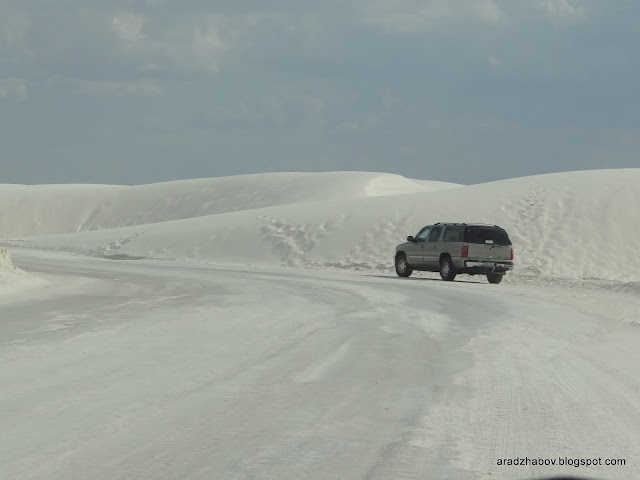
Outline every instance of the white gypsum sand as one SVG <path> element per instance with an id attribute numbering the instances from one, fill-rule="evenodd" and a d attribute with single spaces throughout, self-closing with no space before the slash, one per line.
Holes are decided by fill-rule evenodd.
<path id="1" fill-rule="evenodd" d="M 640 303 L 638 299 L 637 220 L 639 169 L 560 173 L 466 186 L 414 180 L 380 173 L 268 174 L 134 186 L 0 186 L 1 243 L 11 250 L 0 255 L 0 277 L 11 280 L 0 287 L 0 476 L 15 479 L 126 479 L 297 478 L 501 480 L 570 474 L 617 480 L 640 478 L 640 349 Z M 500 285 L 489 285 L 483 278 L 460 276 L 455 283 L 441 282 L 435 273 L 398 278 L 392 270 L 393 247 L 425 224 L 437 221 L 493 222 L 507 228 L 515 244 L 517 269 Z M 621 459 L 625 465 L 584 467 L 524 465 L 502 466 L 497 461 L 517 457 L 551 460 Z M 44 279 L 46 288 L 24 289 L 25 277 Z"/>
<path id="2" fill-rule="evenodd" d="M 329 267 L 353 270 L 391 270 L 394 246 L 426 224 L 438 221 L 496 222 L 510 233 L 516 253 L 516 270 L 507 278 L 511 281 L 561 280 L 581 281 L 640 282 L 640 267 L 637 252 L 640 246 L 639 223 L 634 220 L 640 199 L 640 169 L 572 172 L 533 176 L 467 186 L 406 179 L 397 175 L 351 172 L 312 174 L 267 174 L 175 182 L 131 187 L 57 186 L 0 186 L 0 220 L 5 244 L 106 256 L 162 258 L 243 265 Z"/>

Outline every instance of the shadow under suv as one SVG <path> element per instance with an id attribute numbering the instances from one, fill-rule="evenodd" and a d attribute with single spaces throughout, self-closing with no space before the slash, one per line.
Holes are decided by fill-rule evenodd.
<path id="1" fill-rule="evenodd" d="M 489 282 L 495 284 L 500 283 L 504 275 L 513 268 L 514 254 L 511 241 L 506 231 L 497 225 L 454 223 L 439 223 L 423 227 L 415 237 L 409 235 L 407 242 L 397 246 L 394 260 L 396 272 L 400 277 L 408 277 L 415 271 L 439 272 L 443 280 L 453 281 L 457 274 L 486 275 Z"/>

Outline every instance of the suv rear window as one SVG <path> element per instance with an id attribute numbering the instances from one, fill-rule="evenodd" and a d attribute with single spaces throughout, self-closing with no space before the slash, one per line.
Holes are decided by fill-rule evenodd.
<path id="1" fill-rule="evenodd" d="M 468 232 L 468 243 L 481 244 L 487 244 L 486 240 L 490 240 L 490 243 L 497 245 L 513 245 L 506 231 L 500 228 L 492 227 L 469 227 Z"/>
<path id="2" fill-rule="evenodd" d="M 445 232 L 443 240 L 445 242 L 462 242 L 464 238 L 464 227 L 458 226 L 447 226 Z"/>

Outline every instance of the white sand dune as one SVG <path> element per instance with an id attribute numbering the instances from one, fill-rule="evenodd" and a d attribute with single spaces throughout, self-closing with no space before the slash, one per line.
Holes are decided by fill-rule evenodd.
<path id="1" fill-rule="evenodd" d="M 89 185 L 0 185 L 0 236 L 24 236 L 78 232 L 113 228 L 175 220 L 289 204 L 302 204 L 329 199 L 342 200 L 358 197 L 420 192 L 450 188 L 458 185 L 449 183 L 411 180 L 397 175 L 355 172 L 330 172 L 326 173 L 283 173 L 244 175 L 229 177 L 177 181 L 135 186 Z"/>
<path id="2" fill-rule="evenodd" d="M 13 264 L 11 256 L 8 250 L 4 247 L 0 247 L 0 294 L 5 295 L 12 294 L 22 289 L 20 288 L 37 285 L 42 285 L 42 281 L 38 279 L 18 268 Z"/>
<path id="3" fill-rule="evenodd" d="M 6 248 L 0 246 L 0 272 L 7 273 L 18 273 L 19 269 L 13 265 L 10 254 Z"/>
<path id="4" fill-rule="evenodd" d="M 344 268 L 382 270 L 391 268 L 394 246 L 427 223 L 439 221 L 491 222 L 507 228 L 515 245 L 517 268 L 510 280 L 559 277 L 572 280 L 640 282 L 640 261 L 636 253 L 640 244 L 640 230 L 636 210 L 640 202 L 640 168 L 573 172 L 525 177 L 468 186 L 406 179 L 396 175 L 354 172 L 307 174 L 266 174 L 176 182 L 130 187 L 94 186 L 0 186 L 0 220 L 5 244 L 122 258 L 149 257 L 247 265 Z"/>

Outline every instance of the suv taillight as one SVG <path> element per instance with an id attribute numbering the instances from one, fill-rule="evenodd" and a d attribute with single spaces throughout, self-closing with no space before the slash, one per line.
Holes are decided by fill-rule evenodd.
<path id="1" fill-rule="evenodd" d="M 513 260 L 514 260 L 514 250 L 512 247 L 511 251 L 511 255 L 510 259 Z"/>
<path id="2" fill-rule="evenodd" d="M 462 246 L 461 255 L 462 258 L 468 258 L 468 246 L 464 245 L 466 246 Z"/>

